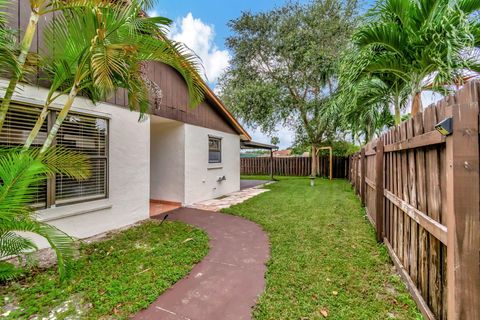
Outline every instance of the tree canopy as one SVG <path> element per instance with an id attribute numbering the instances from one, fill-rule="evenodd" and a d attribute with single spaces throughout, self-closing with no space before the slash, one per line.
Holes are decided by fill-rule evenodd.
<path id="1" fill-rule="evenodd" d="M 272 11 L 254 14 L 246 11 L 239 18 L 228 23 L 234 34 L 227 39 L 227 45 L 233 54 L 230 68 L 220 81 L 223 99 L 234 114 L 240 118 L 248 125 L 258 127 L 265 133 L 273 133 L 278 124 L 292 128 L 299 138 L 307 140 L 310 145 L 316 146 L 335 134 L 338 124 L 338 114 L 328 112 L 337 88 L 337 67 L 339 54 L 348 44 L 356 24 L 357 3 L 353 0 L 345 1 L 335 0 L 323 1 L 317 0 L 307 4 L 289 4 Z"/>

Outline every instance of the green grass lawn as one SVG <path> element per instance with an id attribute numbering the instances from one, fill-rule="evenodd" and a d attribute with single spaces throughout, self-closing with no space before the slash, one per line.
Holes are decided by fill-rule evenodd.
<path id="1" fill-rule="evenodd" d="M 268 234 L 271 244 L 271 256 L 266 277 L 267 287 L 254 311 L 255 319 L 293 319 L 297 320 L 318 319 L 408 319 L 421 319 L 421 316 L 407 290 L 394 270 L 386 249 L 376 242 L 373 228 L 365 218 L 363 209 L 347 181 L 317 179 L 315 188 L 310 188 L 308 178 L 279 177 L 280 181 L 266 187 L 272 190 L 241 204 L 224 210 L 225 212 L 247 218 L 260 224 Z"/>
<path id="2" fill-rule="evenodd" d="M 208 251 L 208 237 L 204 232 L 179 222 L 166 222 L 161 225 L 157 222 L 151 221 L 114 235 L 109 240 L 82 246 L 80 259 L 76 262 L 71 280 L 60 284 L 54 269 L 34 271 L 24 279 L 4 285 L 0 284 L 0 295 L 3 299 L 0 303 L 0 318 L 27 319 L 36 314 L 40 318 L 56 313 L 56 318 L 61 319 L 81 313 L 81 318 L 92 319 L 125 319 L 130 315 L 146 307 L 175 282 L 187 275 L 194 265 L 204 257 Z"/>

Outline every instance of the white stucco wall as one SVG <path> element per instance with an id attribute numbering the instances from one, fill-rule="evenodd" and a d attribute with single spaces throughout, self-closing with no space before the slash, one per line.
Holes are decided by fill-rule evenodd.
<path id="1" fill-rule="evenodd" d="M 185 124 L 185 143 L 186 147 L 185 152 L 185 204 L 191 204 L 200 201 L 215 198 L 240 189 L 240 137 L 236 135 L 201 127 Z M 222 163 L 208 163 L 208 139 L 209 135 L 222 138 Z M 227 177 L 225 181 L 217 182 L 218 178 L 223 176 Z"/>
<path id="2" fill-rule="evenodd" d="M 154 116 L 151 116 L 151 129 L 150 144 L 151 148 L 150 163 L 150 179 L 151 183 L 150 190 L 150 199 L 169 201 L 184 203 L 185 187 L 185 124 L 177 121 L 169 120 Z"/>
<path id="3" fill-rule="evenodd" d="M 150 176 L 149 172 L 150 154 L 150 121 L 138 123 L 138 113 L 106 103 L 101 103 L 94 106 L 86 99 L 78 97 L 75 102 L 73 110 L 86 113 L 99 115 L 109 118 L 109 195 L 108 199 L 43 210 L 39 212 L 38 218 L 55 226 L 67 233 L 77 238 L 85 238 L 114 229 L 120 228 L 148 218 L 149 210 Z M 47 93 L 46 89 L 30 86 L 22 86 L 21 95 L 14 96 L 14 100 L 41 105 Z M 5 88 L 6 82 L 0 79 L 0 87 Z M 62 100 L 58 100 L 55 106 L 61 107 Z M 44 246 L 45 242 L 41 242 L 40 246 Z"/>

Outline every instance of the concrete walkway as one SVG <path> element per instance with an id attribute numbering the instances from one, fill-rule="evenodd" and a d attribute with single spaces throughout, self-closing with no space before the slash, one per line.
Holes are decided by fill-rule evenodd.
<path id="1" fill-rule="evenodd" d="M 210 251 L 203 261 L 196 265 L 188 276 L 178 282 L 164 293 L 147 309 L 142 311 L 136 315 L 134 319 L 196 320 L 230 320 L 251 319 L 252 308 L 256 303 L 258 296 L 263 292 L 265 285 L 264 276 L 269 255 L 269 245 L 267 235 L 257 224 L 239 217 L 191 208 L 180 208 L 169 213 L 168 220 L 177 220 L 200 228 L 206 231 L 210 238 Z M 161 219 L 162 215 L 155 218 Z"/>
<path id="2" fill-rule="evenodd" d="M 240 179 L 240 189 L 242 190 L 251 188 L 256 187 L 262 186 L 263 185 L 268 184 L 273 181 L 267 180 L 246 180 L 242 179 L 241 181 Z"/>
<path id="3" fill-rule="evenodd" d="M 213 211 L 217 212 L 221 210 L 243 202 L 260 194 L 270 190 L 262 188 L 263 185 L 269 184 L 274 182 L 266 181 L 262 181 L 262 183 L 258 183 L 254 186 L 249 188 L 243 188 L 239 191 L 228 194 L 219 198 L 202 201 L 188 206 L 188 207 L 202 210 Z"/>

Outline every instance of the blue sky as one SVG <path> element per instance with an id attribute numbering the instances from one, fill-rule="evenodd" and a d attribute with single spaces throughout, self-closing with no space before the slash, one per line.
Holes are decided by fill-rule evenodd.
<path id="1" fill-rule="evenodd" d="M 159 0 L 155 10 L 158 15 L 165 16 L 173 20 L 177 20 L 187 16 L 188 13 L 192 13 L 193 17 L 200 19 L 206 24 L 215 27 L 215 42 L 219 48 L 224 49 L 224 42 L 229 33 L 227 25 L 228 21 L 234 19 L 240 15 L 242 11 L 250 11 L 254 12 L 265 11 L 281 5 L 287 2 L 282 0 L 243 0 L 238 1 L 206 0 L 202 1 L 194 0 L 181 0 L 171 1 Z"/>
<path id="2" fill-rule="evenodd" d="M 205 72 L 205 77 L 210 86 L 215 90 L 215 85 L 218 78 L 228 66 L 231 53 L 225 48 L 225 40 L 231 34 L 227 25 L 229 21 L 240 16 L 242 11 L 260 12 L 269 10 L 287 3 L 287 0 L 216 0 L 160 0 L 155 8 L 148 12 L 152 16 L 165 16 L 175 21 L 171 30 L 170 38 L 184 43 L 201 57 Z M 288 148 L 294 141 L 294 133 L 287 128 L 279 126 L 274 135 L 280 137 L 280 145 L 281 149 Z M 256 142 L 270 143 L 271 136 L 266 135 L 255 129 L 246 127 L 248 131 Z M 362 9 L 368 8 L 375 0 L 360 0 Z M 310 0 L 299 0 L 305 3 Z"/>

